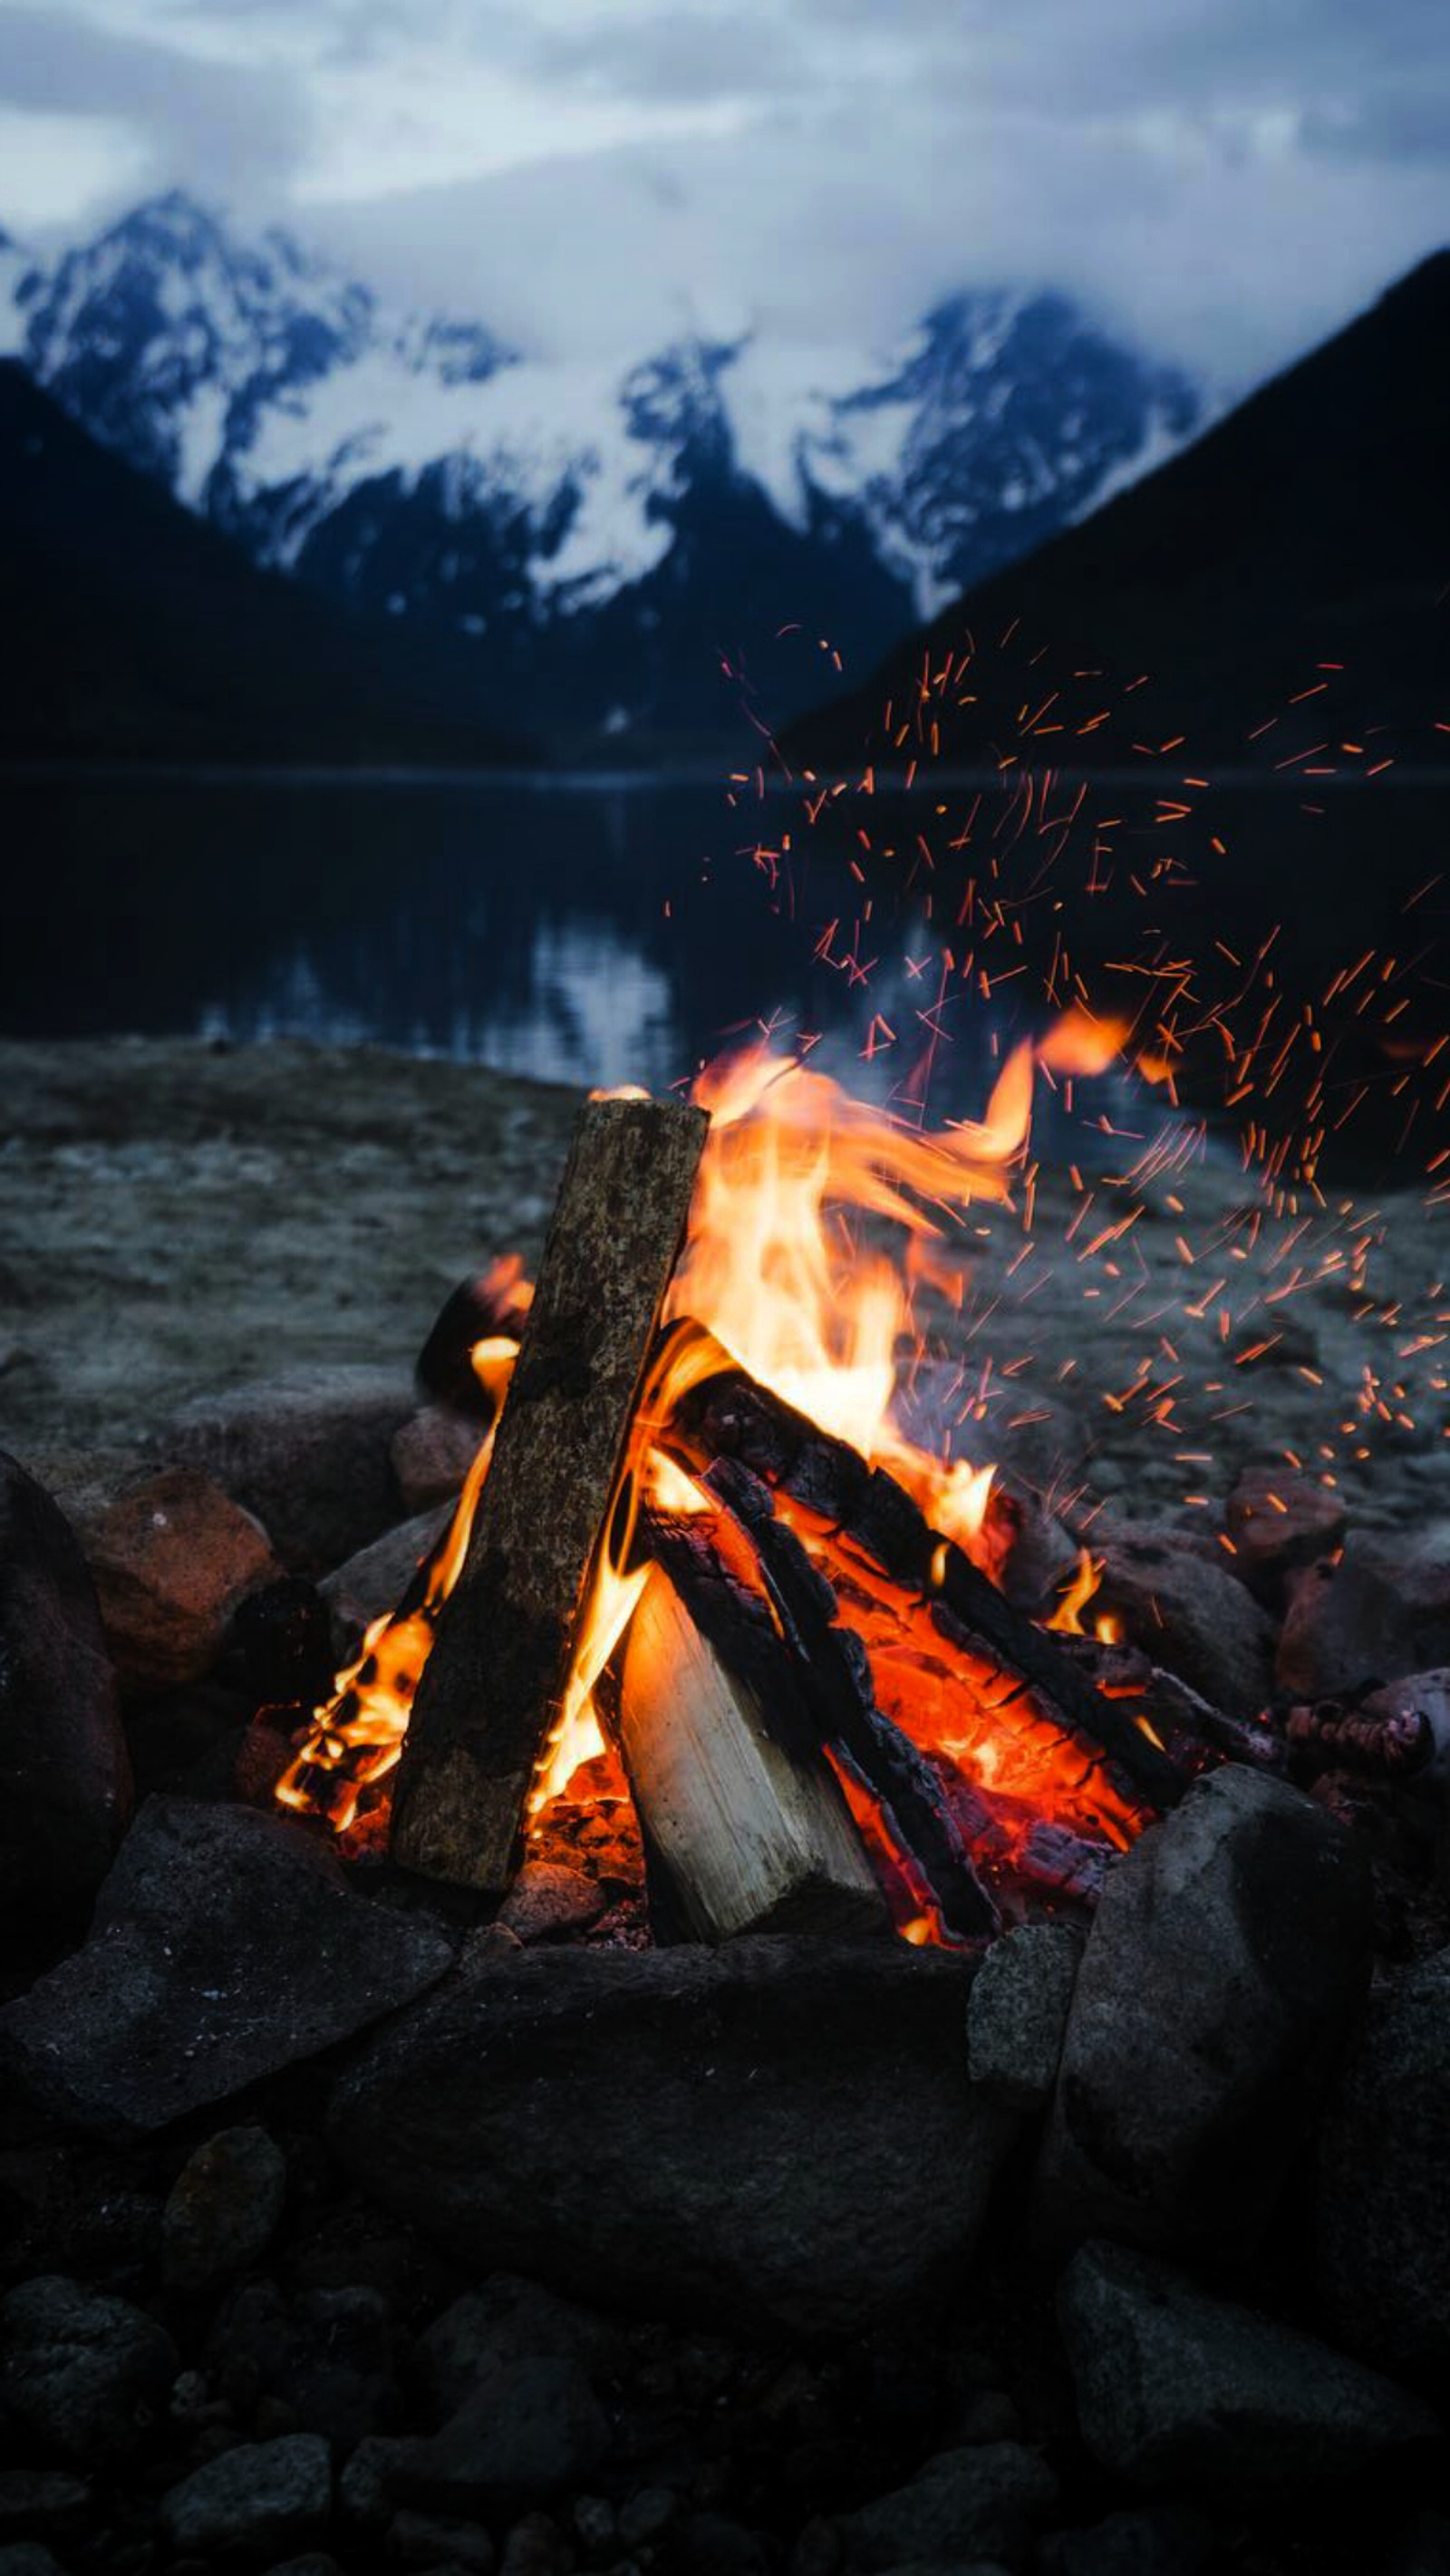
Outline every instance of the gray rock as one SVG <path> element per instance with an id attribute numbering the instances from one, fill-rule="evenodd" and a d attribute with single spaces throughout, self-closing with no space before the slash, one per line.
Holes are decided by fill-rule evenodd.
<path id="1" fill-rule="evenodd" d="M 506 2536 L 498 2576 L 573 2576 L 575 2561 L 571 2546 L 553 2522 L 542 2513 L 531 2513 L 513 2525 Z M 618 2560 L 610 2576 L 644 2576 L 644 2570 L 637 2559 Z"/>
<path id="2" fill-rule="evenodd" d="M 89 2508 L 92 2490 L 86 2481 L 64 2471 L 0 2470 L 0 2539 L 31 2536 L 42 2531 L 62 2537 L 80 2524 Z"/>
<path id="3" fill-rule="evenodd" d="M 1281 1467 L 1259 1466 L 1242 1469 L 1228 1498 L 1225 1514 L 1227 1530 L 1236 1550 L 1235 1565 L 1238 1576 L 1264 1602 L 1277 1605 L 1287 1576 L 1325 1557 L 1342 1543 L 1347 1529 L 1347 1511 L 1341 1494 Z"/>
<path id="4" fill-rule="evenodd" d="M 1276 1677 L 1280 1691 L 1308 1699 L 1342 1695 L 1369 1681 L 1388 1681 L 1450 1661 L 1450 1526 L 1438 1522 L 1413 1540 L 1360 1530 L 1350 1531 L 1339 1563 L 1314 1565 L 1296 1576 L 1277 1652 Z"/>
<path id="5" fill-rule="evenodd" d="M 0 2015 L 0 2058 L 32 2093 L 81 2127 L 116 2136 L 141 2136 L 337 2042 L 427 1990 L 451 1964 L 451 1946 L 434 1926 L 351 1893 L 335 1856 L 298 1825 L 244 1809 L 159 1797 L 147 1802 L 102 1888 L 88 1944 Z"/>
<path id="6" fill-rule="evenodd" d="M 980 2388 L 967 2398 L 957 2413 L 952 2429 L 951 2448 L 958 2448 L 979 2444 L 1015 2441 L 1023 2437 L 1023 2426 L 1019 2411 L 1011 2395 L 1002 2389 Z"/>
<path id="7" fill-rule="evenodd" d="M 180 2359 L 169 2335 L 148 2314 L 122 2299 L 89 2290 L 62 2276 L 43 2276 L 22 2284 L 0 2300 L 0 2397 L 15 2419 L 46 2444 L 82 2466 L 111 2465 L 126 2459 L 165 2405 Z"/>
<path id="8" fill-rule="evenodd" d="M 1064 1926 L 1023 1925 L 992 1944 L 970 1991 L 967 2010 L 967 2059 L 971 2081 L 1013 2108 L 1036 2108 L 1052 2095 L 1083 1946 L 1076 1932 Z"/>
<path id="9" fill-rule="evenodd" d="M 1190 2507 L 1162 2505 L 1116 2512 L 1089 2528 L 1052 2535 L 1039 2553 L 1040 2576 L 1199 2576 L 1208 2565 L 1215 2547 L 1213 2528 L 1204 2515 Z"/>
<path id="10" fill-rule="evenodd" d="M 398 2422 L 403 2410 L 394 2368 L 395 2338 L 388 2302 L 379 2289 L 362 2285 L 301 2291 L 286 2301 L 276 2283 L 263 2276 L 242 2288 L 217 2318 L 208 2356 L 220 2396 L 230 2400 L 239 2416 L 253 2415 L 261 2403 L 277 2410 L 272 2430 L 304 2430 L 321 2435 L 342 2455 Z"/>
<path id="11" fill-rule="evenodd" d="M 256 2549 L 308 2538 L 325 2524 L 331 2507 L 332 2481 L 327 2443 L 310 2434 L 296 2434 L 265 2442 L 239 2445 L 199 2468 L 161 2498 L 160 2529 L 176 2555 L 189 2558 L 232 2548 Z"/>
<path id="12" fill-rule="evenodd" d="M 413 2353 L 413 2384 L 420 2402 L 439 2420 L 453 2413 L 481 2383 L 520 2360 L 544 2357 L 575 2359 L 587 2369 L 608 2365 L 619 2350 L 619 2329 L 540 2285 L 510 2274 L 494 2274 L 479 2290 L 463 2294 L 424 2330 Z"/>
<path id="13" fill-rule="evenodd" d="M 416 1406 L 406 1372 L 359 1364 L 306 1368 L 187 1403 L 171 1415 L 151 1445 L 160 1456 L 200 1469 L 260 1520 L 278 1554 L 293 1572 L 319 1573 L 340 1565 L 398 1521 L 400 1499 L 389 1453 L 392 1439 Z"/>
<path id="14" fill-rule="evenodd" d="M 780 1937 L 637 1953 L 544 1947 L 491 1956 L 438 2002 L 371 2046 L 335 2095 L 331 2125 L 338 2153 L 373 2196 L 435 2236 L 451 2255 L 485 2269 L 506 2260 L 564 2288 L 585 2279 L 602 2299 L 823 2331 L 842 2330 L 914 2297 L 942 2296 L 978 2234 L 1005 2118 L 970 2090 L 961 2035 L 969 1966 L 948 1956 L 885 1943 Z"/>
<path id="15" fill-rule="evenodd" d="M 278 2563 L 267 2571 L 267 2576 L 343 2576 L 343 2572 L 334 2558 L 325 2551 L 307 2552 Z"/>
<path id="16" fill-rule="evenodd" d="M 994 1479 L 974 1551 L 980 1564 L 1010 1601 L 1029 1610 L 1050 1612 L 1079 1567 L 1081 1551 L 1058 1519 L 1027 1486 L 999 1469 Z"/>
<path id="17" fill-rule="evenodd" d="M 435 1507 L 393 1528 L 323 1579 L 318 1588 L 329 1611 L 334 1651 L 339 1665 L 355 1656 L 366 1630 L 376 1618 L 397 1608 L 418 1568 L 451 1517 L 449 1509 Z"/>
<path id="18" fill-rule="evenodd" d="M 163 2216 L 163 2266 L 169 2286 L 184 2291 L 202 2291 L 260 2260 L 280 2220 L 286 2196 L 287 2166 L 282 2151 L 261 2127 L 242 2127 L 220 2132 L 194 2151 L 169 2193 Z"/>
<path id="19" fill-rule="evenodd" d="M 66 2576 L 59 2561 L 49 2549 L 41 2543 L 23 2541 L 13 2545 L 0 2545 L 0 2576 Z"/>
<path id="20" fill-rule="evenodd" d="M 1237 1578 L 1200 1545 L 1169 1532 L 1118 1524 L 1102 1549 L 1100 1582 L 1093 1613 L 1118 1617 L 1129 1640 L 1218 1708 L 1237 1716 L 1255 1716 L 1269 1698 L 1273 1685 L 1273 1628 L 1262 1608 Z"/>
<path id="21" fill-rule="evenodd" d="M 395 2515 L 385 2536 L 388 2555 L 404 2568 L 423 2569 L 447 2566 L 478 2571 L 478 2576 L 489 2576 L 496 2558 L 489 2533 L 480 2524 L 404 2508 Z"/>
<path id="22" fill-rule="evenodd" d="M 679 2564 L 690 2571 L 690 2576 L 771 2576 L 772 2562 L 761 2539 L 740 2524 L 715 2513 L 701 2512 L 690 2515 L 682 2526 L 677 2543 Z"/>
<path id="23" fill-rule="evenodd" d="M 53 1500 L 11 1459 L 0 1452 L 0 1892 L 0 1906 L 83 1898 L 99 1885 L 125 1828 L 132 1796 L 130 1765 L 92 1583 L 73 1533 Z"/>
<path id="24" fill-rule="evenodd" d="M 1301 1793 L 1249 1769 L 1229 1765 L 1197 1781 L 1175 1813 L 1143 1835 L 1108 1878 L 1078 1975 L 1038 2176 L 1036 2208 L 1045 2238 L 1060 2246 L 1096 2233 L 1236 2262 L 1248 2258 L 1323 2096 L 1369 1975 L 1369 1897 L 1362 1856 L 1345 1831 Z"/>
<path id="25" fill-rule="evenodd" d="M 1079 2250 L 1060 2285 L 1058 2304 L 1084 2439 L 1099 2465 L 1146 2488 L 1182 2488 L 1241 2508 L 1293 2497 L 1354 2471 L 1387 2448 L 1437 2439 L 1440 2428 L 1430 2408 L 1378 2374 L 1276 2321 L 1207 2295 L 1157 2257 L 1096 2243 Z"/>
<path id="26" fill-rule="evenodd" d="M 911 2483 L 842 2518 L 839 2527 L 846 2546 L 846 2567 L 870 2576 L 914 2560 L 936 2565 L 988 2558 L 1019 2564 L 1037 2527 L 1051 2512 L 1059 2494 L 1055 2476 L 1035 2451 L 1013 2442 L 946 2453 L 930 2460 Z"/>
<path id="27" fill-rule="evenodd" d="M 597 1881 L 567 1864 L 528 1860 L 520 1871 L 497 1918 L 524 1945 L 588 1927 L 606 1910 L 607 1896 Z"/>
<path id="28" fill-rule="evenodd" d="M 658 2486 L 647 2486 L 636 2491 L 621 2508 L 618 2517 L 618 2532 L 621 2540 L 629 2550 L 646 2546 L 659 2538 L 674 2520 L 678 2509 L 678 2500 L 672 2490 Z"/>
<path id="29" fill-rule="evenodd" d="M 437 2505 L 482 2512 L 554 2496 L 587 2479 L 604 2458 L 609 2446 L 609 2425 L 577 2361 L 542 2356 L 505 2366 L 477 2388 L 433 2438 L 413 2445 L 401 2468 L 405 2490 Z"/>
<path id="30" fill-rule="evenodd" d="M 1400 1972 L 1371 1998 L 1365 2024 L 1341 2072 L 1321 2134 L 1317 2176 L 1316 2271 L 1324 2316 L 1338 2338 L 1372 2357 L 1402 2364 L 1450 2357 L 1450 1953 L 1449 1948 Z"/>
<path id="31" fill-rule="evenodd" d="M 125 1477 L 103 1499 L 75 1503 L 71 1517 L 96 1589 L 107 1645 L 124 1693 L 133 1698 L 181 1687 L 208 1674 L 222 1653 L 235 1612 L 246 1597 L 282 1577 L 264 1529 L 208 1476 L 186 1467 L 149 1468 Z"/>
<path id="32" fill-rule="evenodd" d="M 484 1426 L 480 1419 L 441 1405 L 430 1405 L 413 1414 L 398 1430 L 391 1444 L 391 1462 L 405 1513 L 413 1516 L 453 1501 L 462 1489 L 481 1442 Z"/>
<path id="33" fill-rule="evenodd" d="M 338 2507 L 344 2519 L 365 2529 L 380 2529 L 390 2518 L 402 2488 L 404 2468 L 417 2446 L 413 2438 L 371 2435 L 360 2441 L 343 2466 L 338 2484 Z"/>

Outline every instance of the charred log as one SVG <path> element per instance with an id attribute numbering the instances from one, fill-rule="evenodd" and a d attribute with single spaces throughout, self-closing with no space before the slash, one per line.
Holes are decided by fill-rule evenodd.
<path id="1" fill-rule="evenodd" d="M 702 1480 L 748 1535 L 766 1588 L 794 1657 L 816 1730 L 885 1810 L 897 1845 L 915 1864 L 950 1929 L 965 1939 L 989 1935 L 1001 1927 L 997 1909 L 977 1870 L 936 1768 L 877 1706 L 867 1651 L 858 1636 L 837 1624 L 836 1592 L 794 1533 L 777 1521 L 769 1488 L 737 1460 L 721 1458 Z"/>
<path id="2" fill-rule="evenodd" d="M 497 1893 L 509 1882 L 526 1796 L 563 1698 L 580 1610 L 612 1506 L 646 1360 L 681 1240 L 707 1123 L 703 1113 L 677 1103 L 597 1098 L 581 1111 L 463 1570 L 443 1611 L 413 1709 L 393 1804 L 392 1848 L 395 1859 L 429 1876 Z"/>
<path id="3" fill-rule="evenodd" d="M 1412 1705 L 1389 1708 L 1325 1700 L 1291 1707 L 1285 1722 L 1286 1739 L 1298 1758 L 1297 1766 L 1311 1774 L 1340 1768 L 1369 1777 L 1409 1780 L 1430 1767 L 1438 1750 L 1434 1725 L 1428 1710 Z"/>
<path id="4" fill-rule="evenodd" d="M 529 1305 L 519 1257 L 509 1254 L 497 1260 L 479 1277 L 462 1282 L 445 1301 L 418 1356 L 415 1373 L 420 1392 L 432 1400 L 487 1423 L 493 1415 L 493 1401 L 472 1366 L 472 1350 L 478 1342 L 503 1335 L 517 1340 L 522 1332 Z"/>
<path id="5" fill-rule="evenodd" d="M 1285 1746 L 1274 1727 L 1237 1718 L 1217 1708 L 1174 1674 L 1155 1664 L 1141 1648 L 1121 1642 L 1108 1643 L 1083 1635 L 1061 1639 L 1063 1650 L 1082 1668 L 1100 1693 L 1121 1700 L 1151 1725 L 1176 1765 L 1191 1775 L 1212 1760 L 1227 1759 L 1261 1770 L 1280 1772 L 1286 1767 Z"/>
<path id="6" fill-rule="evenodd" d="M 896 1481 L 738 1369 L 707 1379 L 683 1399 L 671 1423 L 670 1442 L 696 1473 L 707 1472 L 720 1458 L 738 1461 L 769 1486 L 781 1489 L 846 1535 L 886 1576 L 919 1597 L 931 1597 L 955 1637 L 1008 1669 L 1046 1701 L 1059 1720 L 1121 1773 L 1138 1797 L 1160 1810 L 1175 1804 L 1186 1786 L 1185 1776 L 1125 1711 L 1094 1689 L 1052 1636 L 1011 1605 L 956 1544 L 932 1530 L 918 1506 Z"/>

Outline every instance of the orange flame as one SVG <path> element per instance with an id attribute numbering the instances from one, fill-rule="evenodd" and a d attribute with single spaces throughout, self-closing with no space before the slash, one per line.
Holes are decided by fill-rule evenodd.
<path id="1" fill-rule="evenodd" d="M 1086 1547 L 1080 1549 L 1078 1565 L 1046 1625 L 1052 1631 L 1075 1635 L 1084 1635 L 1081 1613 L 1097 1592 L 1101 1569 Z"/>
<path id="2" fill-rule="evenodd" d="M 1115 1057 L 1126 1031 L 1071 1011 L 1038 1046 L 1019 1045 L 996 1080 L 983 1120 L 922 1130 L 852 1097 L 828 1077 L 760 1046 L 706 1068 L 693 1093 L 711 1117 L 685 1248 L 664 1311 L 697 1327 L 662 1339 L 637 1406 L 621 1491 L 580 1622 L 567 1687 L 528 1801 L 529 1824 L 603 1746 L 592 1692 L 631 1616 L 646 1575 L 630 1562 L 640 1492 L 673 1513 L 705 1507 L 694 1481 L 652 1445 L 687 1389 L 733 1361 L 905 1484 L 936 1528 L 968 1547 L 981 1536 L 994 1468 L 937 1458 L 907 1439 L 893 1417 L 901 1344 L 913 1338 L 906 1265 L 859 1238 L 861 1220 L 896 1226 L 918 1250 L 976 1201 L 1007 1202 L 1029 1143 L 1035 1069 L 1099 1072 Z M 325 1814 L 339 1831 L 354 1821 L 362 1795 L 396 1765 L 438 1614 L 460 1572 L 493 1447 L 493 1431 L 481 1443 L 451 1527 L 414 1609 L 375 1621 L 276 1792 L 284 1804 Z M 472 1360 L 499 1413 L 518 1346 L 501 1334 L 477 1345 Z M 533 1294 L 515 1255 L 488 1273 L 498 1312 L 523 1315 Z M 1053 1624 L 1074 1624 L 1095 1580 L 1089 1559 Z M 970 1728 L 974 1769 L 989 1773 L 997 1759 L 979 1716 Z"/>
<path id="3" fill-rule="evenodd" d="M 861 1242 L 854 1228 L 862 1217 L 890 1220 L 915 1241 L 938 1236 L 975 1201 L 1006 1202 L 1030 1140 L 1034 1062 L 1065 1071 L 1099 1072 L 1115 1058 L 1127 1030 L 1074 1010 L 1039 1044 L 1016 1047 L 995 1083 L 983 1120 L 924 1131 L 849 1095 L 832 1079 L 761 1045 L 705 1069 L 693 1094 L 712 1116 L 686 1243 L 665 1311 L 703 1324 L 757 1380 L 898 1477 L 939 1530 L 969 1547 L 981 1531 L 992 1480 L 991 1466 L 937 1459 L 906 1438 L 892 1418 L 900 1345 L 913 1331 L 903 1265 Z"/>

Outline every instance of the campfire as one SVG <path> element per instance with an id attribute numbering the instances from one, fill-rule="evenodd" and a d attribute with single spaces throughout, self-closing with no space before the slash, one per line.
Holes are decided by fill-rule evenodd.
<path id="1" fill-rule="evenodd" d="M 1034 1080 L 1102 1073 L 1126 1034 L 1077 1010 L 1005 1062 L 980 1122 L 920 1128 L 853 1098 L 827 1076 L 762 1044 L 704 1072 L 689 1104 L 598 1094 L 583 1109 L 535 1286 L 513 1256 L 498 1261 L 455 1315 L 482 1423 L 479 1449 L 451 1524 L 314 1718 L 276 1792 L 284 1806 L 325 1818 L 354 1848 L 389 1837 L 394 1859 L 429 1876 L 502 1896 L 524 1855 L 545 1846 L 557 1802 L 632 1809 L 655 1882 L 697 1937 L 890 1921 L 907 1940 L 958 1945 L 1097 1894 L 1110 1860 L 1216 1756 L 1277 1762 L 1271 1731 L 1220 1715 L 1122 1649 L 1110 1617 L 1089 1626 L 1095 1563 L 1084 1546 L 1040 1619 L 1011 1598 L 1010 1562 L 1034 1506 L 983 1461 L 920 1445 L 899 1426 L 898 1400 L 927 1355 L 914 1304 L 922 1280 L 950 1281 L 948 1234 L 977 1202 L 1009 1202 L 1028 1169 Z"/>

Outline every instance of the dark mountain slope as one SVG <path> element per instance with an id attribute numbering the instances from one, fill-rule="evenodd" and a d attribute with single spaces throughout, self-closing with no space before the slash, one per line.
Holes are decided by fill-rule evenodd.
<path id="1" fill-rule="evenodd" d="M 286 579 L 257 571 L 236 545 L 186 512 L 155 484 L 89 438 L 13 363 L 0 365 L 0 758 L 61 757 L 164 761 L 352 762 L 431 759 L 483 763 L 511 756 L 515 748 L 485 722 L 471 674 L 436 643 L 349 613 Z"/>
<path id="2" fill-rule="evenodd" d="M 1040 757 L 1065 765 L 1121 761 L 1133 742 L 1156 747 L 1182 734 L 1184 755 L 1274 766 L 1348 734 L 1414 759 L 1450 756 L 1450 738 L 1433 731 L 1450 711 L 1450 250 L 1419 266 L 1352 325 L 1260 391 L 1194 445 L 1029 559 L 991 578 L 891 655 L 867 684 L 791 729 L 784 748 L 797 765 L 845 770 L 884 750 L 883 708 L 893 701 L 893 737 L 914 709 L 939 720 L 941 756 L 971 762 L 1010 747 L 1021 708 L 1063 683 L 1062 730 L 1040 739 Z M 938 674 L 972 637 L 977 648 L 969 675 L 920 699 L 923 664 Z M 1079 737 L 1075 721 L 1144 671 L 1150 676 L 1097 731 Z M 1087 665 L 1104 671 L 1104 688 L 1070 679 Z"/>

